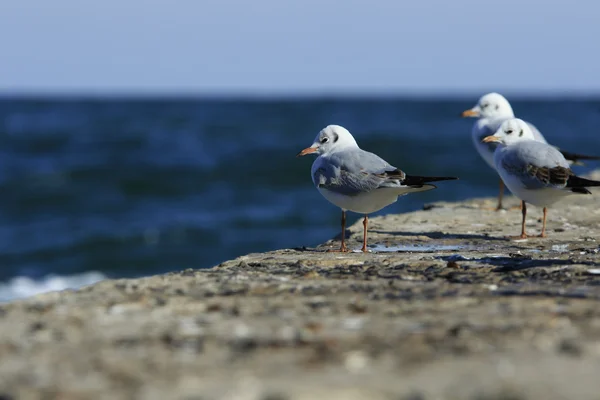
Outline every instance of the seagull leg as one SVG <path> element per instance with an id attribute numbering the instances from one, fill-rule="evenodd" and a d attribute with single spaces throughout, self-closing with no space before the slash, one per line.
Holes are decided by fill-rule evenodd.
<path id="1" fill-rule="evenodd" d="M 330 252 L 347 252 L 349 251 L 346 246 L 345 243 L 345 237 L 346 217 L 346 211 L 342 209 L 341 226 L 341 245 L 339 250 L 327 250 Z"/>
<path id="2" fill-rule="evenodd" d="M 368 252 L 367 247 L 367 235 L 368 221 L 368 217 L 366 214 L 364 217 L 363 224 L 364 228 L 363 239 L 363 244 L 362 251 L 364 252 Z"/>
<path id="3" fill-rule="evenodd" d="M 340 252 L 348 252 L 348 250 L 345 244 L 345 240 L 346 220 L 346 211 L 342 209 L 341 228 L 341 243 Z"/>
<path id="4" fill-rule="evenodd" d="M 526 233 L 526 227 L 525 229 L 526 223 L 526 214 L 527 212 L 526 205 L 525 201 L 521 201 L 522 220 L 522 224 L 521 235 L 517 236 L 512 236 L 508 238 L 512 239 L 516 239 L 515 240 L 528 238 L 527 234 Z"/>
<path id="5" fill-rule="evenodd" d="M 501 178 L 499 181 L 499 187 L 498 202 L 497 206 L 496 211 L 503 209 L 502 200 L 503 200 L 504 188 L 504 184 Z"/>
<path id="6" fill-rule="evenodd" d="M 517 238 L 523 239 L 527 238 L 526 231 L 526 216 L 527 210 L 525 201 L 522 200 L 521 205 L 522 203 L 522 228 L 521 235 Z"/>
<path id="7" fill-rule="evenodd" d="M 541 234 L 540 233 L 539 237 L 543 238 L 547 237 L 546 232 L 546 225 L 547 211 L 547 207 L 544 207 L 543 210 L 543 222 Z"/>

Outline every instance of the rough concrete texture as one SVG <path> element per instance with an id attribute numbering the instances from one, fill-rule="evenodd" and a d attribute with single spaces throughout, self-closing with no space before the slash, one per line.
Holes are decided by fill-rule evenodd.
<path id="1" fill-rule="evenodd" d="M 569 198 L 549 211 L 548 239 L 508 240 L 504 236 L 519 234 L 521 213 L 517 210 L 495 212 L 481 208 L 494 206 L 493 198 L 454 203 L 438 203 L 418 212 L 372 218 L 370 229 L 371 254 L 324 252 L 340 243 L 333 240 L 315 249 L 289 249 L 240 257 L 207 270 L 190 270 L 134 280 L 110 280 L 76 291 L 55 292 L 0 307 L 0 399 L 58 398 L 63 399 L 407 399 L 599 399 L 600 395 L 600 264 L 598 249 L 600 222 L 599 197 L 582 195 Z M 360 249 L 362 225 L 359 219 L 348 231 L 350 248 Z M 529 207 L 529 231 L 539 233 L 541 210 Z"/>

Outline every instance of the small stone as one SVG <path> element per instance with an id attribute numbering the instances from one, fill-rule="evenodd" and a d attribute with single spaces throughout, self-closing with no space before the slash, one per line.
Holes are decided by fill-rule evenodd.
<path id="1" fill-rule="evenodd" d="M 580 344 L 576 340 L 570 339 L 562 339 L 558 345 L 558 351 L 561 353 L 577 357 L 582 354 L 582 349 Z"/>

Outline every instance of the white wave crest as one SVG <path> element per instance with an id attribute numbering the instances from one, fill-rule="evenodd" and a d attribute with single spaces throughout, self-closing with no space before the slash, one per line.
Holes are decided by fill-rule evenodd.
<path id="1" fill-rule="evenodd" d="M 65 276 L 50 274 L 38 280 L 22 276 L 15 277 L 5 282 L 0 282 L 0 302 L 5 302 L 24 298 L 43 293 L 68 289 L 75 289 L 98 282 L 107 278 L 101 272 L 91 271 L 80 274 Z"/>

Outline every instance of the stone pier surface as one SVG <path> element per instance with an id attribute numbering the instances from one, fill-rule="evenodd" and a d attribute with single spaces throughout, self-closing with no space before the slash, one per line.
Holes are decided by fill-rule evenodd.
<path id="1" fill-rule="evenodd" d="M 288 249 L 244 256 L 207 270 L 189 270 L 140 279 L 106 281 L 75 291 L 52 293 L 0 306 L 0 399 L 246 399 L 250 400 L 319 399 L 475 399 L 600 399 L 600 258 L 597 241 L 600 237 L 600 190 L 593 195 L 569 197 L 549 211 L 548 239 L 507 240 L 520 232 L 520 210 L 493 212 L 494 198 L 428 205 L 418 212 L 372 218 L 370 222 L 370 254 L 324 252 L 339 245 L 337 238 L 316 248 Z M 355 222 L 348 230 L 350 248 L 359 250 L 363 227 L 356 215 L 351 215 Z M 541 209 L 529 207 L 529 233 L 540 233 Z M 511 196 L 506 202 L 513 207 L 519 203 Z"/>

